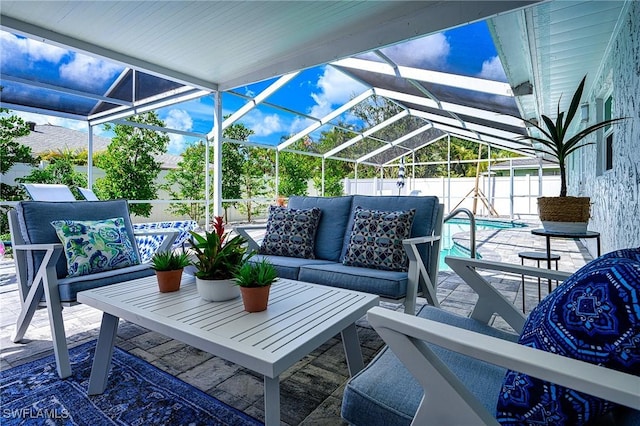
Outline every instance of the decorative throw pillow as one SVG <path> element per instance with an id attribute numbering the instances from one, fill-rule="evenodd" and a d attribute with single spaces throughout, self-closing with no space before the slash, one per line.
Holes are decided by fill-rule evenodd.
<path id="1" fill-rule="evenodd" d="M 343 260 L 344 265 L 395 271 L 408 271 L 408 258 L 402 244 L 403 240 L 409 238 L 416 209 L 405 211 L 390 211 L 368 210 L 356 206 L 354 216 L 354 221 L 346 254 Z"/>
<path id="2" fill-rule="evenodd" d="M 138 256 L 126 232 L 123 218 L 119 217 L 105 220 L 91 221 L 58 220 L 51 223 L 64 247 L 65 256 L 67 260 L 68 276 L 72 277 L 91 274 L 139 264 Z"/>
<path id="3" fill-rule="evenodd" d="M 640 262 L 636 260 L 639 252 L 625 250 L 603 256 L 586 265 L 569 278 L 541 302 L 531 313 L 526 322 L 519 340 L 520 344 L 632 374 L 640 375 L 640 303 Z M 614 403 L 517 372 L 508 371 L 504 379 L 497 406 L 497 419 L 501 424 L 516 425 L 532 424 L 579 425 L 594 421 L 615 407 Z"/>
<path id="4" fill-rule="evenodd" d="M 269 209 L 266 233 L 259 251 L 262 254 L 266 254 L 290 257 L 313 259 L 315 258 L 314 249 L 315 237 L 321 213 L 320 209 L 316 207 L 309 209 L 289 209 L 279 206 L 270 206 Z"/>

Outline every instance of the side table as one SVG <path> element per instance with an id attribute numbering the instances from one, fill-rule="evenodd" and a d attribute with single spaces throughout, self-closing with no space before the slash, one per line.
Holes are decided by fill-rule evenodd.
<path id="1" fill-rule="evenodd" d="M 551 270 L 551 251 L 550 240 L 551 238 L 574 239 L 584 239 L 597 238 L 597 252 L 598 258 L 601 254 L 600 239 L 600 233 L 595 231 L 587 231 L 584 233 L 571 233 L 549 232 L 541 228 L 531 230 L 531 234 L 539 236 L 544 236 L 546 239 L 547 268 Z M 549 288 L 549 292 L 551 292 L 551 280 L 548 281 Z"/>
<path id="2" fill-rule="evenodd" d="M 536 252 L 523 252 L 517 253 L 521 260 L 521 264 L 524 265 L 524 259 L 537 261 L 537 267 L 540 268 L 540 261 L 547 259 L 547 254 L 542 252 L 534 251 Z M 525 280 L 523 274 L 521 278 L 522 282 L 522 290 L 523 314 L 525 311 Z M 556 270 L 558 270 L 558 263 L 560 256 L 552 253 L 550 256 L 551 260 L 555 262 Z M 540 303 L 541 297 L 541 280 L 538 276 L 538 300 Z"/>

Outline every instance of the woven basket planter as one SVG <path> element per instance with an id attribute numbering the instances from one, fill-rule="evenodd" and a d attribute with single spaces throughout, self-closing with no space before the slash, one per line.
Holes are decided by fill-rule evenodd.
<path id="1" fill-rule="evenodd" d="M 538 210 L 540 219 L 545 230 L 549 232 L 582 233 L 586 233 L 588 221 L 590 217 L 590 197 L 538 197 Z"/>

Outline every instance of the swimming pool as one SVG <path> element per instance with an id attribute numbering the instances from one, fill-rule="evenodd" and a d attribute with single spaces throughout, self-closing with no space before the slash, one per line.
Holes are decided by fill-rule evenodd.
<path id="1" fill-rule="evenodd" d="M 470 224 L 468 219 L 460 219 L 456 218 L 450 220 L 443 225 L 440 255 L 439 260 L 439 270 L 451 270 L 444 261 L 445 256 L 449 255 L 465 257 L 470 257 L 470 248 L 454 243 L 453 239 L 453 235 L 460 233 L 469 235 Z M 498 229 L 508 229 L 525 227 L 528 225 L 510 221 L 486 220 L 476 219 L 476 231 Z M 482 257 L 477 254 L 477 259 Z"/>

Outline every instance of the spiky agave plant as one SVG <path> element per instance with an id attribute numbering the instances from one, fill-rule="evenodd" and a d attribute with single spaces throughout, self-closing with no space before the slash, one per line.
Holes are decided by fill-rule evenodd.
<path id="1" fill-rule="evenodd" d="M 560 101 L 559 99 L 557 110 L 557 117 L 555 122 L 546 115 L 542 115 L 542 124 L 531 120 L 523 120 L 540 131 L 541 136 L 522 136 L 521 139 L 530 140 L 542 144 L 542 148 L 533 147 L 535 150 L 548 154 L 557 160 L 560 168 L 561 184 L 560 197 L 567 197 L 566 161 L 569 155 L 574 152 L 593 143 L 584 142 L 583 139 L 590 134 L 608 125 L 626 119 L 624 118 L 617 118 L 603 121 L 588 127 L 569 137 L 567 133 L 577 113 L 587 77 L 585 74 L 574 94 L 568 111 L 564 112 L 560 112 Z"/>

